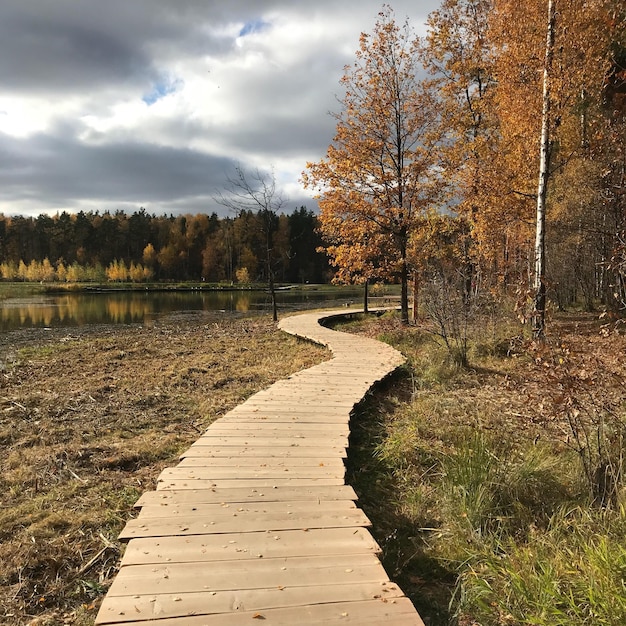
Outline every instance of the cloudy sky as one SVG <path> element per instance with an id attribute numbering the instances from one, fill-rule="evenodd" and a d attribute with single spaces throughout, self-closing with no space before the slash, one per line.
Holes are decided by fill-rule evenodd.
<path id="1" fill-rule="evenodd" d="M 143 206 L 151 213 L 194 213 L 219 210 L 212 199 L 221 192 L 236 163 L 249 171 L 274 169 L 277 183 L 288 200 L 287 211 L 303 204 L 314 209 L 316 204 L 298 182 L 306 162 L 322 159 L 334 133 L 335 122 L 328 112 L 341 110 L 336 98 L 344 65 L 353 61 L 360 31 L 371 32 L 383 2 L 371 0 L 0 0 L 0 213 L 29 215 L 66 210 L 134 211 Z M 407 17 L 420 34 L 427 14 L 438 6 L 440 0 L 399 0 L 391 3 L 398 21 Z"/>

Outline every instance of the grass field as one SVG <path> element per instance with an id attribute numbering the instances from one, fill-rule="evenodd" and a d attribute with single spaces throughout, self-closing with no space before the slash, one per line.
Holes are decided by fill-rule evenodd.
<path id="1" fill-rule="evenodd" d="M 408 365 L 363 405 L 354 420 L 349 475 L 374 526 L 374 532 L 383 549 L 386 568 L 410 595 L 428 626 L 592 625 L 620 625 L 626 623 L 626 515 L 621 477 L 626 409 L 626 339 L 590 315 L 559 316 L 551 323 L 548 343 L 541 347 L 509 335 L 511 324 L 502 325 L 504 334 L 480 332 L 481 340 L 470 345 L 470 368 L 459 368 L 433 336 L 419 329 L 402 327 L 395 316 L 353 323 L 343 328 L 385 339 L 402 350 L 409 358 Z M 609 460 L 613 480 L 607 493 L 606 472 L 600 478 L 585 471 L 589 462 L 600 468 Z"/>
<path id="2" fill-rule="evenodd" d="M 115 538 L 132 513 L 132 505 L 143 491 L 154 489 L 159 471 L 178 462 L 178 454 L 196 439 L 212 421 L 256 391 L 293 372 L 328 358 L 327 351 L 279 332 L 267 318 L 246 319 L 206 313 L 186 313 L 164 318 L 149 327 L 101 326 L 47 331 L 32 329 L 0 336 L 5 365 L 0 371 L 0 623 L 6 626 L 25 625 L 92 624 L 100 602 L 117 569 L 122 546 Z"/>
<path id="3" fill-rule="evenodd" d="M 393 343 L 408 357 L 407 365 L 377 388 L 354 412 L 348 473 L 381 545 L 385 567 L 415 603 L 428 626 L 587 625 L 620 625 L 626 623 L 626 513 L 623 506 L 622 466 L 625 407 L 626 339 L 591 315 L 562 315 L 551 322 L 548 343 L 534 346 L 511 320 L 480 327 L 469 344 L 469 368 L 462 368 L 435 336 L 421 328 L 403 326 L 393 313 L 378 318 L 364 318 L 341 327 Z M 124 549 L 114 537 L 132 513 L 132 504 L 140 493 L 153 488 L 161 468 L 177 463 L 177 454 L 197 438 L 211 421 L 270 382 L 328 357 L 326 351 L 278 332 L 266 318 L 229 318 L 209 313 L 186 313 L 163 318 L 149 327 L 93 327 L 15 332 L 0 337 L 4 365 L 0 372 L 0 623 L 9 625 L 91 624 Z"/>

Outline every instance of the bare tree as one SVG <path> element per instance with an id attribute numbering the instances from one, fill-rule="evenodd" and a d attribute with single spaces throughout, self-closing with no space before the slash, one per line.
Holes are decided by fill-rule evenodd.
<path id="1" fill-rule="evenodd" d="M 277 189 L 275 176 L 273 170 L 266 174 L 257 168 L 251 173 L 246 171 L 240 164 L 235 167 L 235 175 L 227 178 L 226 192 L 218 194 L 215 198 L 216 202 L 238 215 L 248 212 L 256 213 L 259 217 L 265 246 L 265 253 L 264 264 L 272 306 L 272 313 L 274 322 L 278 320 L 273 261 L 273 234 L 279 211 L 284 207 L 286 201 Z"/>

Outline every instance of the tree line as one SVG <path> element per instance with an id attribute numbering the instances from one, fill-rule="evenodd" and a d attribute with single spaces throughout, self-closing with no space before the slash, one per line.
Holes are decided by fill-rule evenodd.
<path id="1" fill-rule="evenodd" d="M 239 211 L 236 216 L 220 218 L 217 213 L 173 216 L 150 215 L 144 208 L 130 215 L 123 212 L 81 212 L 74 214 L 65 212 L 52 216 L 44 214 L 34 217 L 0 215 L 0 277 L 7 280 L 66 281 L 124 281 L 143 282 L 147 280 L 226 282 L 266 282 L 268 266 L 279 282 L 320 283 L 328 280 L 328 263 L 326 255 L 317 250 L 321 245 L 316 214 L 301 206 L 290 214 L 272 214 L 269 224 L 261 214 L 250 211 Z M 267 232 L 269 228 L 272 242 L 268 265 Z"/>
<path id="2" fill-rule="evenodd" d="M 620 0 L 445 0 L 429 17 L 425 37 L 416 36 L 408 21 L 398 24 L 389 5 L 383 9 L 372 33 L 362 34 L 354 63 L 346 67 L 342 81 L 344 92 L 335 135 L 324 159 L 307 165 L 302 182 L 319 193 L 321 228 L 330 257 L 341 279 L 363 282 L 379 276 L 402 282 L 402 318 L 408 320 L 408 294 L 411 277 L 416 289 L 430 284 L 467 308 L 486 294 L 515 294 L 519 316 L 531 319 L 536 336 L 542 335 L 547 298 L 561 308 L 581 303 L 590 310 L 599 304 L 615 312 L 626 308 L 626 9 Z"/>

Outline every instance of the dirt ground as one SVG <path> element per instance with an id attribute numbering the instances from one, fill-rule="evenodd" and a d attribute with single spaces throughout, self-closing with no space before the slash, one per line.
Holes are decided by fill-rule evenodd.
<path id="1" fill-rule="evenodd" d="M 215 418 L 274 381 L 329 357 L 325 350 L 280 333 L 266 318 L 235 318 L 217 313 L 192 312 L 173 315 L 147 326 L 89 326 L 66 329 L 30 329 L 0 335 L 0 623 L 7 625 L 93 624 L 99 603 L 116 572 L 123 547 L 115 538 L 133 512 L 132 505 L 141 493 L 154 488 L 158 474 L 165 467 L 176 464 L 178 454 L 194 441 Z"/>

